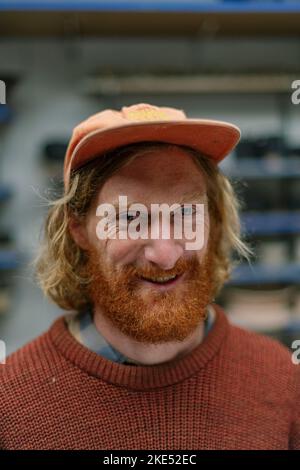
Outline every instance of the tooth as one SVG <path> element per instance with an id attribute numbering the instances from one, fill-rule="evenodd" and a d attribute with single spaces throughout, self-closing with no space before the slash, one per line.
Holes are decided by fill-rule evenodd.
<path id="1" fill-rule="evenodd" d="M 169 280 L 173 279 L 177 276 L 175 275 L 167 277 L 162 278 L 164 277 L 151 278 L 149 279 L 155 282 L 165 282 Z"/>

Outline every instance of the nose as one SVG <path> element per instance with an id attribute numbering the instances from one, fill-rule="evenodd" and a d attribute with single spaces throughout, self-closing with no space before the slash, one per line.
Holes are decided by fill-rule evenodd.
<path id="1" fill-rule="evenodd" d="M 183 254 L 183 247 L 179 243 L 174 240 L 170 239 L 158 239 L 156 240 L 151 240 L 149 244 L 145 248 L 144 255 L 146 260 L 150 262 L 154 263 L 162 269 L 168 270 L 173 268 L 178 260 Z"/>

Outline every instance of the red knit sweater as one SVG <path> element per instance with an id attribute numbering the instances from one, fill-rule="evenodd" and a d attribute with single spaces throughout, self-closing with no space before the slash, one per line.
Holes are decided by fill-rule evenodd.
<path id="1" fill-rule="evenodd" d="M 300 367 L 291 362 L 291 353 L 277 342 L 261 335 L 251 333 L 230 324 L 220 306 L 214 305 L 217 314 L 214 326 L 202 343 L 187 355 L 170 363 L 156 366 L 132 366 L 115 363 L 100 356 L 78 343 L 68 331 L 63 316 L 55 321 L 48 331 L 10 356 L 5 365 L 0 366 L 0 449 L 149 449 L 161 450 L 236 449 L 300 449 L 300 388 L 299 383 Z"/>

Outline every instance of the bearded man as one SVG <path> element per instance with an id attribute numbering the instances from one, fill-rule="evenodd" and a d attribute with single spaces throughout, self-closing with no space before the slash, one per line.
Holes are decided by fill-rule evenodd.
<path id="1" fill-rule="evenodd" d="M 64 165 L 64 194 L 51 203 L 45 226 L 44 241 L 36 264 L 38 281 L 45 295 L 66 311 L 40 336 L 11 355 L 1 369 L 0 403 L 1 407 L 0 447 L 6 449 L 159 449 L 167 450 L 200 449 L 300 449 L 299 368 L 291 361 L 291 353 L 276 341 L 232 325 L 215 299 L 230 275 L 233 265 L 233 253 L 248 259 L 252 250 L 241 240 L 237 198 L 229 181 L 217 165 L 236 145 L 240 137 L 239 129 L 231 123 L 201 119 L 188 119 L 182 110 L 141 103 L 116 110 L 103 110 L 75 127 L 66 153 Z M 160 218 L 166 208 L 171 208 L 165 229 Z M 201 242 L 191 247 L 191 239 L 199 236 Z M 120 204 L 120 197 L 126 198 L 127 205 Z"/>

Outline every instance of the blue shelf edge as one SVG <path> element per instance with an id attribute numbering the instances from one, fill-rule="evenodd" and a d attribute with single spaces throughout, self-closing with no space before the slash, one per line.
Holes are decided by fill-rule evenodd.
<path id="1" fill-rule="evenodd" d="M 287 333 L 300 332 L 300 318 L 299 320 L 291 319 L 288 324 L 285 326 L 283 331 Z"/>
<path id="2" fill-rule="evenodd" d="M 137 11 L 180 12 L 231 13 L 300 13 L 300 4 L 286 0 L 280 1 L 252 1 L 245 0 L 235 1 L 231 0 L 199 2 L 199 0 L 190 0 L 184 1 L 174 0 L 170 1 L 166 0 L 145 0 L 142 2 L 139 0 L 98 0 L 91 1 L 75 0 L 66 1 L 50 0 L 39 1 L 31 0 L 2 0 L 0 3 L 0 10 L 13 11 L 78 11 Z"/>
<path id="3" fill-rule="evenodd" d="M 1 250 L 0 248 L 0 271 L 11 270 L 18 268 L 21 265 L 22 261 L 22 257 L 20 253 L 14 250 Z"/>
<path id="4" fill-rule="evenodd" d="M 0 104 L 0 124 L 4 123 L 9 122 L 12 116 L 12 112 L 9 106 L 5 104 Z"/>
<path id="5" fill-rule="evenodd" d="M 271 179 L 294 178 L 300 178 L 300 158 L 294 157 L 282 157 L 272 168 L 272 165 L 263 159 L 256 159 L 250 157 L 234 161 L 234 168 L 228 168 L 224 167 L 223 173 L 230 178 L 247 179 L 247 180 L 251 179 Z"/>
<path id="6" fill-rule="evenodd" d="M 13 190 L 11 186 L 7 185 L 0 184 L 0 202 L 5 201 L 9 199 L 10 199 L 13 194 Z"/>
<path id="7" fill-rule="evenodd" d="M 292 263 L 281 266 L 268 266 L 259 264 L 249 265 L 245 263 L 236 267 L 230 280 L 225 284 L 228 286 L 238 285 L 269 284 L 300 284 L 300 263 Z"/>
<path id="8" fill-rule="evenodd" d="M 245 212 L 241 214 L 241 224 L 243 235 L 270 235 L 293 234 L 300 234 L 300 211 L 282 211 L 256 212 Z"/>

